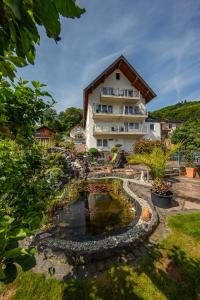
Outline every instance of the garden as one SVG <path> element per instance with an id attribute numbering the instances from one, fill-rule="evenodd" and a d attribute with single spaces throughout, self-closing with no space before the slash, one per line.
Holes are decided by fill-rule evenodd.
<path id="1" fill-rule="evenodd" d="M 1 299 L 94 299 L 181 299 L 199 299 L 199 252 L 199 222 L 200 212 L 183 214 L 179 209 L 180 216 L 169 215 L 172 202 L 171 184 L 166 175 L 166 169 L 169 159 L 181 148 L 180 143 L 168 149 L 161 143 L 146 141 L 138 142 L 135 147 L 135 154 L 126 155 L 119 144 L 105 158 L 95 149 L 91 149 L 87 152 L 76 154 L 73 143 L 61 141 L 59 147 L 49 147 L 35 140 L 35 130 L 37 122 L 41 122 L 44 111 L 53 103 L 51 96 L 45 91 L 40 83 L 32 82 L 32 87 L 26 82 L 21 80 L 12 86 L 2 80 L 1 87 L 1 95 L 4 108 L 0 147 L 0 180 L 1 194 L 0 211 L 1 215 L 0 228 L 1 243 L 0 254 L 0 285 Z M 166 226 L 170 231 L 166 238 L 161 235 L 159 240 L 152 245 L 148 239 L 159 224 L 160 212 L 169 211 L 166 215 Z M 135 186 L 141 191 L 149 189 L 148 197 L 137 193 Z M 31 106 L 33 114 L 19 118 L 21 111 L 29 112 Z M 191 153 L 186 160 L 195 162 Z M 51 98 L 48 104 L 44 99 L 47 95 Z M 9 110 L 11 104 L 13 109 Z M 137 168 L 142 165 L 142 169 Z"/>
<path id="2" fill-rule="evenodd" d="M 178 174 L 193 178 L 199 174 L 199 152 L 196 148 L 199 144 L 199 137 L 191 128 L 191 124 L 186 124 L 189 147 L 181 141 L 186 129 L 180 129 L 173 137 L 174 145 L 168 150 L 163 143 L 142 140 L 136 143 L 132 153 L 125 153 L 121 144 L 116 144 L 110 153 L 103 154 L 94 148 L 78 153 L 74 143 L 68 140 L 70 130 L 82 121 L 82 110 L 73 107 L 57 114 L 54 108 L 55 101 L 43 84 L 37 81 L 28 81 L 16 76 L 17 68 L 30 64 L 34 64 L 37 46 L 40 42 L 40 26 L 44 28 L 47 36 L 56 42 L 60 42 L 61 18 L 79 18 L 85 11 L 72 0 L 64 1 L 10 1 L 2 0 L 0 4 L 0 191 L 0 300 L 7 300 L 46 300 L 85 299 L 89 300 L 124 299 L 171 299 L 200 300 L 200 208 L 186 209 L 173 199 L 176 195 L 172 185 L 180 179 L 169 176 L 168 169 L 170 163 L 178 162 Z M 36 138 L 37 129 L 39 125 L 51 126 L 57 133 L 50 144 L 39 142 Z"/>

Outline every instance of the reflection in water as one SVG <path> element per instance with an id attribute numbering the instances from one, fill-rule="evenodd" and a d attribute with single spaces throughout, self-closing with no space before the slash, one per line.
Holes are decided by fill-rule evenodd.
<path id="1" fill-rule="evenodd" d="M 87 236 L 94 236 L 98 234 L 107 233 L 120 228 L 129 224 L 130 224 L 134 217 L 134 212 L 129 203 L 124 204 L 124 201 L 120 200 L 119 196 L 114 198 L 108 193 L 99 194 L 95 193 L 89 193 L 79 200 L 71 204 L 63 209 L 64 210 L 59 211 L 54 220 L 54 224 L 56 225 L 53 229 L 53 235 L 60 238 L 67 239 L 79 238 L 83 238 Z"/>

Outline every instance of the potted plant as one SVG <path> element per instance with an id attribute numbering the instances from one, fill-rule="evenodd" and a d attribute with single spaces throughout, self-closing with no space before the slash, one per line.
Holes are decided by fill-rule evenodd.
<path id="1" fill-rule="evenodd" d="M 194 159 L 192 154 L 190 150 L 188 150 L 187 152 L 186 150 L 185 157 L 185 161 L 186 165 L 185 168 L 185 176 L 188 177 L 192 178 L 196 177 L 197 168 L 195 166 Z"/>
<path id="2" fill-rule="evenodd" d="M 133 155 L 128 158 L 130 164 L 131 163 L 140 163 L 144 164 L 149 167 L 151 176 L 153 180 L 153 182 L 151 192 L 151 199 L 154 205 L 163 208 L 168 208 L 171 206 L 171 202 L 173 194 L 170 190 L 169 184 L 166 183 L 164 179 L 165 174 L 166 164 L 168 160 L 172 155 L 180 146 L 181 145 L 175 145 L 177 146 L 173 146 L 170 150 L 166 151 L 165 151 L 160 147 L 154 147 L 151 153 L 135 154 Z"/>

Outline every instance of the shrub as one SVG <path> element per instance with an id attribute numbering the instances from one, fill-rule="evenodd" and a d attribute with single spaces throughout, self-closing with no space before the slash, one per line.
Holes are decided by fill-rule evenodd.
<path id="1" fill-rule="evenodd" d="M 114 146 L 111 150 L 112 153 L 119 153 L 120 149 L 120 148 L 115 146 L 115 148 Z"/>
<path id="2" fill-rule="evenodd" d="M 122 188 L 122 182 L 118 179 L 116 179 L 112 181 L 112 187 L 113 191 L 115 194 L 119 194 L 121 192 Z"/>
<path id="3" fill-rule="evenodd" d="M 187 150 L 184 155 L 186 167 L 195 167 L 194 158 L 192 154 L 191 150 Z"/>
<path id="4" fill-rule="evenodd" d="M 88 153 L 94 156 L 98 156 L 99 154 L 99 153 L 98 149 L 94 148 L 90 148 L 88 151 Z"/>
<path id="5" fill-rule="evenodd" d="M 137 142 L 136 141 L 134 148 L 134 152 L 139 154 L 146 153 L 151 153 L 154 147 L 159 147 L 163 149 L 165 152 L 166 150 L 166 146 L 160 141 L 141 140 Z"/>

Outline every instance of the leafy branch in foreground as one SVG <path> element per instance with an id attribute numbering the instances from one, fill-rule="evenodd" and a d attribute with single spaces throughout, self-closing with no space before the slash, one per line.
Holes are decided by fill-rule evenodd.
<path id="1" fill-rule="evenodd" d="M 0 69 L 3 76 L 7 76 L 13 80 L 15 76 L 15 66 L 22 67 L 29 63 L 34 64 L 36 49 L 36 45 L 40 43 L 40 34 L 38 29 L 38 25 L 44 27 L 49 38 L 53 38 L 56 42 L 60 40 L 61 22 L 61 16 L 68 18 L 79 18 L 86 10 L 76 5 L 76 0 L 21 0 L 15 1 L 1 0 L 0 3 Z"/>
<path id="2" fill-rule="evenodd" d="M 0 248 L 0 280 L 8 280 L 9 278 L 8 274 L 12 272 L 12 277 L 15 277 L 17 273 L 16 262 L 19 264 L 23 265 L 22 260 L 21 260 L 24 256 L 33 256 L 35 250 L 36 249 L 32 248 L 26 250 L 22 248 L 19 247 L 18 242 L 26 237 L 26 232 L 21 228 L 16 228 L 12 225 L 15 219 L 7 215 L 1 215 L 0 213 L 0 241 L 1 239 Z"/>
<path id="3" fill-rule="evenodd" d="M 35 81 L 31 81 L 32 87 L 30 86 L 29 82 L 20 78 L 17 83 L 10 83 L 0 78 L 0 109 L 1 113 L 0 120 L 0 133 L 1 137 L 7 137 L 26 143 L 32 139 L 34 131 L 34 126 L 42 119 L 44 111 L 54 103 L 52 96 L 48 92 L 41 90 L 45 85 Z M 48 97 L 51 101 L 46 101 Z"/>

